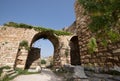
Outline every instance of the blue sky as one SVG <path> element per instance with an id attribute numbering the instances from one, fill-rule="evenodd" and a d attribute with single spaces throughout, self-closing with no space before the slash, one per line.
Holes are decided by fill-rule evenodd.
<path id="1" fill-rule="evenodd" d="M 64 27 L 70 26 L 74 21 L 75 20 L 74 9 L 74 4 L 75 0 L 0 0 L 0 25 L 2 25 L 7 22 L 11 21 L 19 23 L 23 23 L 32 25 L 37 26 L 41 26 L 54 29 L 62 29 Z M 46 48 L 47 50 L 48 41 L 43 41 L 47 43 L 44 43 L 44 46 L 46 46 L 45 50 Z M 50 52 L 52 50 L 53 53 L 53 50 L 51 49 L 49 49 Z M 38 43 L 36 45 L 40 46 L 38 44 Z M 42 41 L 40 42 L 43 44 Z M 46 52 L 45 54 L 47 55 Z M 41 46 L 43 46 L 42 44 Z"/>
<path id="2" fill-rule="evenodd" d="M 54 48 L 52 44 L 49 40 L 45 40 L 41 39 L 37 41 L 33 44 L 33 47 L 41 48 L 41 53 L 40 51 L 41 57 L 45 57 L 52 56 L 54 52 Z"/>
<path id="3" fill-rule="evenodd" d="M 74 13 L 74 1 L 76 0 L 0 0 L 0 25 L 1 25 L 6 22 L 12 21 L 20 23 L 24 23 L 34 25 L 40 26 L 47 27 L 55 29 L 60 29 L 64 27 L 68 26 L 75 20 Z"/>

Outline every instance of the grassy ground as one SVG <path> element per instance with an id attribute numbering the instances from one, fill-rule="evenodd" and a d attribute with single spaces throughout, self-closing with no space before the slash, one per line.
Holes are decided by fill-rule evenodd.
<path id="1" fill-rule="evenodd" d="M 15 71 L 18 72 L 18 75 L 16 76 L 20 75 L 24 75 L 33 74 L 37 74 L 39 72 L 28 72 L 28 70 L 23 70 L 19 68 L 16 68 Z M 9 81 L 15 78 L 17 76 L 9 78 L 7 75 L 3 80 L 0 80 L 1 81 Z M 10 67 L 6 66 L 5 67 L 1 67 L 0 70 L 0 75 L 1 77 L 2 70 L 5 69 L 10 69 Z"/>
<path id="2" fill-rule="evenodd" d="M 5 69 L 10 69 L 10 67 L 8 66 L 3 66 L 5 67 L 0 67 L 0 75 L 1 77 L 2 70 Z"/>

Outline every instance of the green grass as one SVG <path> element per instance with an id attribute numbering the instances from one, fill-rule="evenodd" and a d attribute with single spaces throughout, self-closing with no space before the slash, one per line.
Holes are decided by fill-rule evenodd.
<path id="1" fill-rule="evenodd" d="M 5 69 L 10 69 L 10 67 L 8 66 L 4 66 L 0 68 L 0 75 L 1 77 L 2 70 Z"/>
<path id="2" fill-rule="evenodd" d="M 20 75 L 24 75 L 33 74 L 37 74 L 39 72 L 28 72 L 28 70 L 23 70 L 19 68 L 17 68 L 14 70 L 18 72 L 18 75 L 16 76 Z M 0 80 L 1 81 L 9 81 L 15 78 L 17 76 L 9 78 L 7 75 L 3 80 Z M 0 70 L 0 76 L 1 74 L 3 69 L 10 69 L 10 67 L 8 66 L 3 66 L 5 67 L 1 67 Z"/>
<path id="3" fill-rule="evenodd" d="M 23 75 L 21 74 L 25 75 L 32 74 L 36 74 L 40 72 L 28 72 L 28 70 L 24 70 L 19 68 L 14 69 L 18 72 L 18 75 Z"/>
<path id="4" fill-rule="evenodd" d="M 2 73 L 3 68 L 4 69 L 10 69 L 10 67 L 8 66 L 4 66 L 0 68 L 0 77 Z M 7 76 L 2 80 L 0 80 L 1 81 L 9 81 L 11 79 L 7 77 L 9 76 Z"/>

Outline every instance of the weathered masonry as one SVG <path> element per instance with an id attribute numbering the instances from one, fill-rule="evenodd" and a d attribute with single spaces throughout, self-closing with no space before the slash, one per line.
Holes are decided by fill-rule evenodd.
<path id="1" fill-rule="evenodd" d="M 69 40 L 71 36 L 57 36 L 51 33 L 42 32 L 38 32 L 33 29 L 20 28 L 8 27 L 0 27 L 0 66 L 3 66 L 7 65 L 13 67 L 17 67 L 25 69 L 26 68 L 32 68 L 37 66 L 40 61 L 40 49 L 36 48 L 34 48 L 33 49 L 32 44 L 39 39 L 46 37 L 49 41 L 50 40 L 54 47 L 54 55 L 53 53 L 54 60 L 53 58 L 54 62 L 54 66 L 56 67 L 59 67 L 67 62 L 65 61 L 67 60 L 63 60 L 68 57 L 65 57 L 64 54 L 67 47 L 69 50 L 68 42 L 69 44 L 68 40 Z M 31 50 L 29 50 L 23 47 L 22 49 L 19 45 L 23 40 L 24 42 L 24 40 L 28 41 L 28 46 L 29 46 Z"/>
<path id="2" fill-rule="evenodd" d="M 104 47 L 100 45 L 100 41 L 97 40 L 98 47 L 98 51 L 94 52 L 94 54 L 90 54 L 88 51 L 88 44 L 93 35 L 91 31 L 89 30 L 88 25 L 89 24 L 91 20 L 89 14 L 90 13 L 83 14 L 85 13 L 85 9 L 84 8 L 78 1 L 79 0 L 76 0 L 75 5 L 75 11 L 76 19 L 74 23 L 68 28 L 63 29 L 66 31 L 68 31 L 75 34 L 75 38 L 74 36 L 70 41 L 70 55 L 72 56 L 71 59 L 71 64 L 74 65 L 81 65 L 87 68 L 92 68 L 92 69 L 96 68 L 101 69 L 109 69 L 113 68 L 117 70 L 120 68 L 120 42 L 113 43 L 109 43 L 107 47 Z M 73 39 L 75 41 L 73 42 Z M 76 54 L 79 53 L 79 55 Z M 74 43 L 75 43 L 76 44 L 72 44 Z M 79 59 L 80 61 L 77 60 Z M 75 49 L 76 47 L 76 51 Z"/>
<path id="3" fill-rule="evenodd" d="M 51 41 L 52 45 L 53 43 L 54 51 L 54 55 L 53 53 L 54 61 L 54 66 L 56 67 L 60 67 L 65 64 L 77 65 L 81 65 L 88 68 L 96 68 L 96 67 L 100 69 L 111 69 L 109 68 L 119 69 L 120 67 L 120 42 L 113 43 L 109 43 L 107 47 L 104 47 L 100 45 L 100 41 L 97 40 L 98 46 L 98 51 L 97 51 L 92 54 L 91 55 L 88 51 L 88 46 L 89 41 L 92 36 L 93 35 L 91 31 L 89 30 L 88 25 L 89 24 L 91 19 L 90 18 L 88 14 L 90 13 L 84 14 L 85 10 L 82 5 L 79 4 L 78 0 L 76 0 L 75 5 L 75 9 L 76 19 L 74 23 L 68 28 L 63 29 L 72 33 L 74 34 L 70 36 L 61 35 L 63 36 L 56 36 L 55 34 L 46 32 L 40 32 L 36 31 L 33 29 L 20 28 L 8 27 L 0 27 L 0 66 L 3 66 L 8 65 L 12 67 L 17 67 L 25 69 L 25 68 L 29 68 L 36 67 L 40 59 L 40 53 L 39 55 L 40 49 L 34 48 L 32 46 L 33 43 L 39 39 L 44 38 L 44 37 Z M 31 49 L 32 50 L 27 50 L 24 48 L 20 49 L 19 44 L 24 40 L 28 41 L 28 45 Z"/>
<path id="4" fill-rule="evenodd" d="M 109 68 L 107 69 L 114 68 L 120 68 L 120 42 L 112 43 L 108 44 L 108 46 L 106 47 L 104 47 L 99 44 L 101 42 L 97 40 L 98 46 L 98 51 L 93 54 L 89 54 L 88 52 L 88 48 L 87 45 L 89 41 L 92 36 L 92 34 L 90 30 L 88 29 L 88 25 L 90 22 L 90 20 L 89 13 L 85 14 L 87 15 L 84 14 L 85 10 L 81 4 L 80 6 L 80 2 L 79 4 L 78 0 L 76 0 L 75 6 L 76 20 L 75 27 L 76 25 L 78 38 L 79 44 L 80 56 L 81 60 L 81 64 L 86 67 L 90 67 L 94 68 L 95 67 L 99 67 L 100 69 Z"/>

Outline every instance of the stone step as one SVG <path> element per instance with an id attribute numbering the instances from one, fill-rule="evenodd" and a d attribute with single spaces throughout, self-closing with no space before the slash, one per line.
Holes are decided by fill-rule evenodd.
<path id="1" fill-rule="evenodd" d="M 16 72 L 14 73 L 7 77 L 11 78 L 14 77 L 18 75 L 18 72 Z"/>
<path id="2" fill-rule="evenodd" d="M 10 69 L 3 69 L 3 73 L 4 71 L 9 78 L 10 78 L 14 77 L 18 75 L 18 72 L 14 71 L 16 70 Z"/>
<path id="3" fill-rule="evenodd" d="M 7 75 L 11 75 L 15 73 L 14 69 L 13 71 L 8 72 Z"/>
<path id="4" fill-rule="evenodd" d="M 13 71 L 13 69 L 3 69 L 3 72 L 9 72 Z"/>

